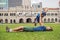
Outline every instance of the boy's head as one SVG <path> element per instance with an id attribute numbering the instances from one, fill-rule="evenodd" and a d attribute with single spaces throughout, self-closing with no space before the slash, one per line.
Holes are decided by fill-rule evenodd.
<path id="1" fill-rule="evenodd" d="M 48 27 L 50 26 L 46 27 L 46 31 L 53 31 L 52 27 Z"/>

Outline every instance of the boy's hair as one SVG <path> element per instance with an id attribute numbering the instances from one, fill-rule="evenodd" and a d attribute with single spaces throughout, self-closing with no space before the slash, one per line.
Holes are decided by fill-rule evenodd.
<path id="1" fill-rule="evenodd" d="M 53 31 L 52 27 L 46 27 L 46 31 Z"/>

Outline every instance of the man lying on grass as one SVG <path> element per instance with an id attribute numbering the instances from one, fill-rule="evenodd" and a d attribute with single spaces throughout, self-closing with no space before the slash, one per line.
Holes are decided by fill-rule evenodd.
<path id="1" fill-rule="evenodd" d="M 34 27 L 26 27 L 22 26 L 12 29 L 11 29 L 8 27 L 6 27 L 6 31 L 9 32 L 19 32 L 17 31 L 21 32 L 25 31 L 29 32 L 36 31 L 52 31 L 53 30 L 52 27 L 47 26 L 49 27 L 47 27 L 43 26 L 43 24 L 42 19 L 43 15 L 39 14 L 41 16 L 37 17 L 37 19 L 39 22 L 40 26 Z M 47 9 L 45 9 L 45 12 L 47 12 Z"/>

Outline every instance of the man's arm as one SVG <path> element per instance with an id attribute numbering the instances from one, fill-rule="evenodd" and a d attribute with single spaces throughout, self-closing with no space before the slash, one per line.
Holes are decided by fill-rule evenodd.
<path id="1" fill-rule="evenodd" d="M 39 23 L 42 27 L 43 26 L 42 17 L 43 19 L 42 14 L 42 7 L 40 11 Z M 45 7 L 44 12 L 47 12 L 48 10 L 48 8 L 46 8 Z"/>
<path id="2" fill-rule="evenodd" d="M 39 21 L 40 26 L 42 26 L 42 7 L 40 10 L 40 14 Z"/>

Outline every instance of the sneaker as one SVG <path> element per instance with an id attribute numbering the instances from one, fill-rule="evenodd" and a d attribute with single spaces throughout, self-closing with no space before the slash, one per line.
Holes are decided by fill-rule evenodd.
<path id="1" fill-rule="evenodd" d="M 10 32 L 10 28 L 8 27 L 6 27 L 6 32 Z"/>

